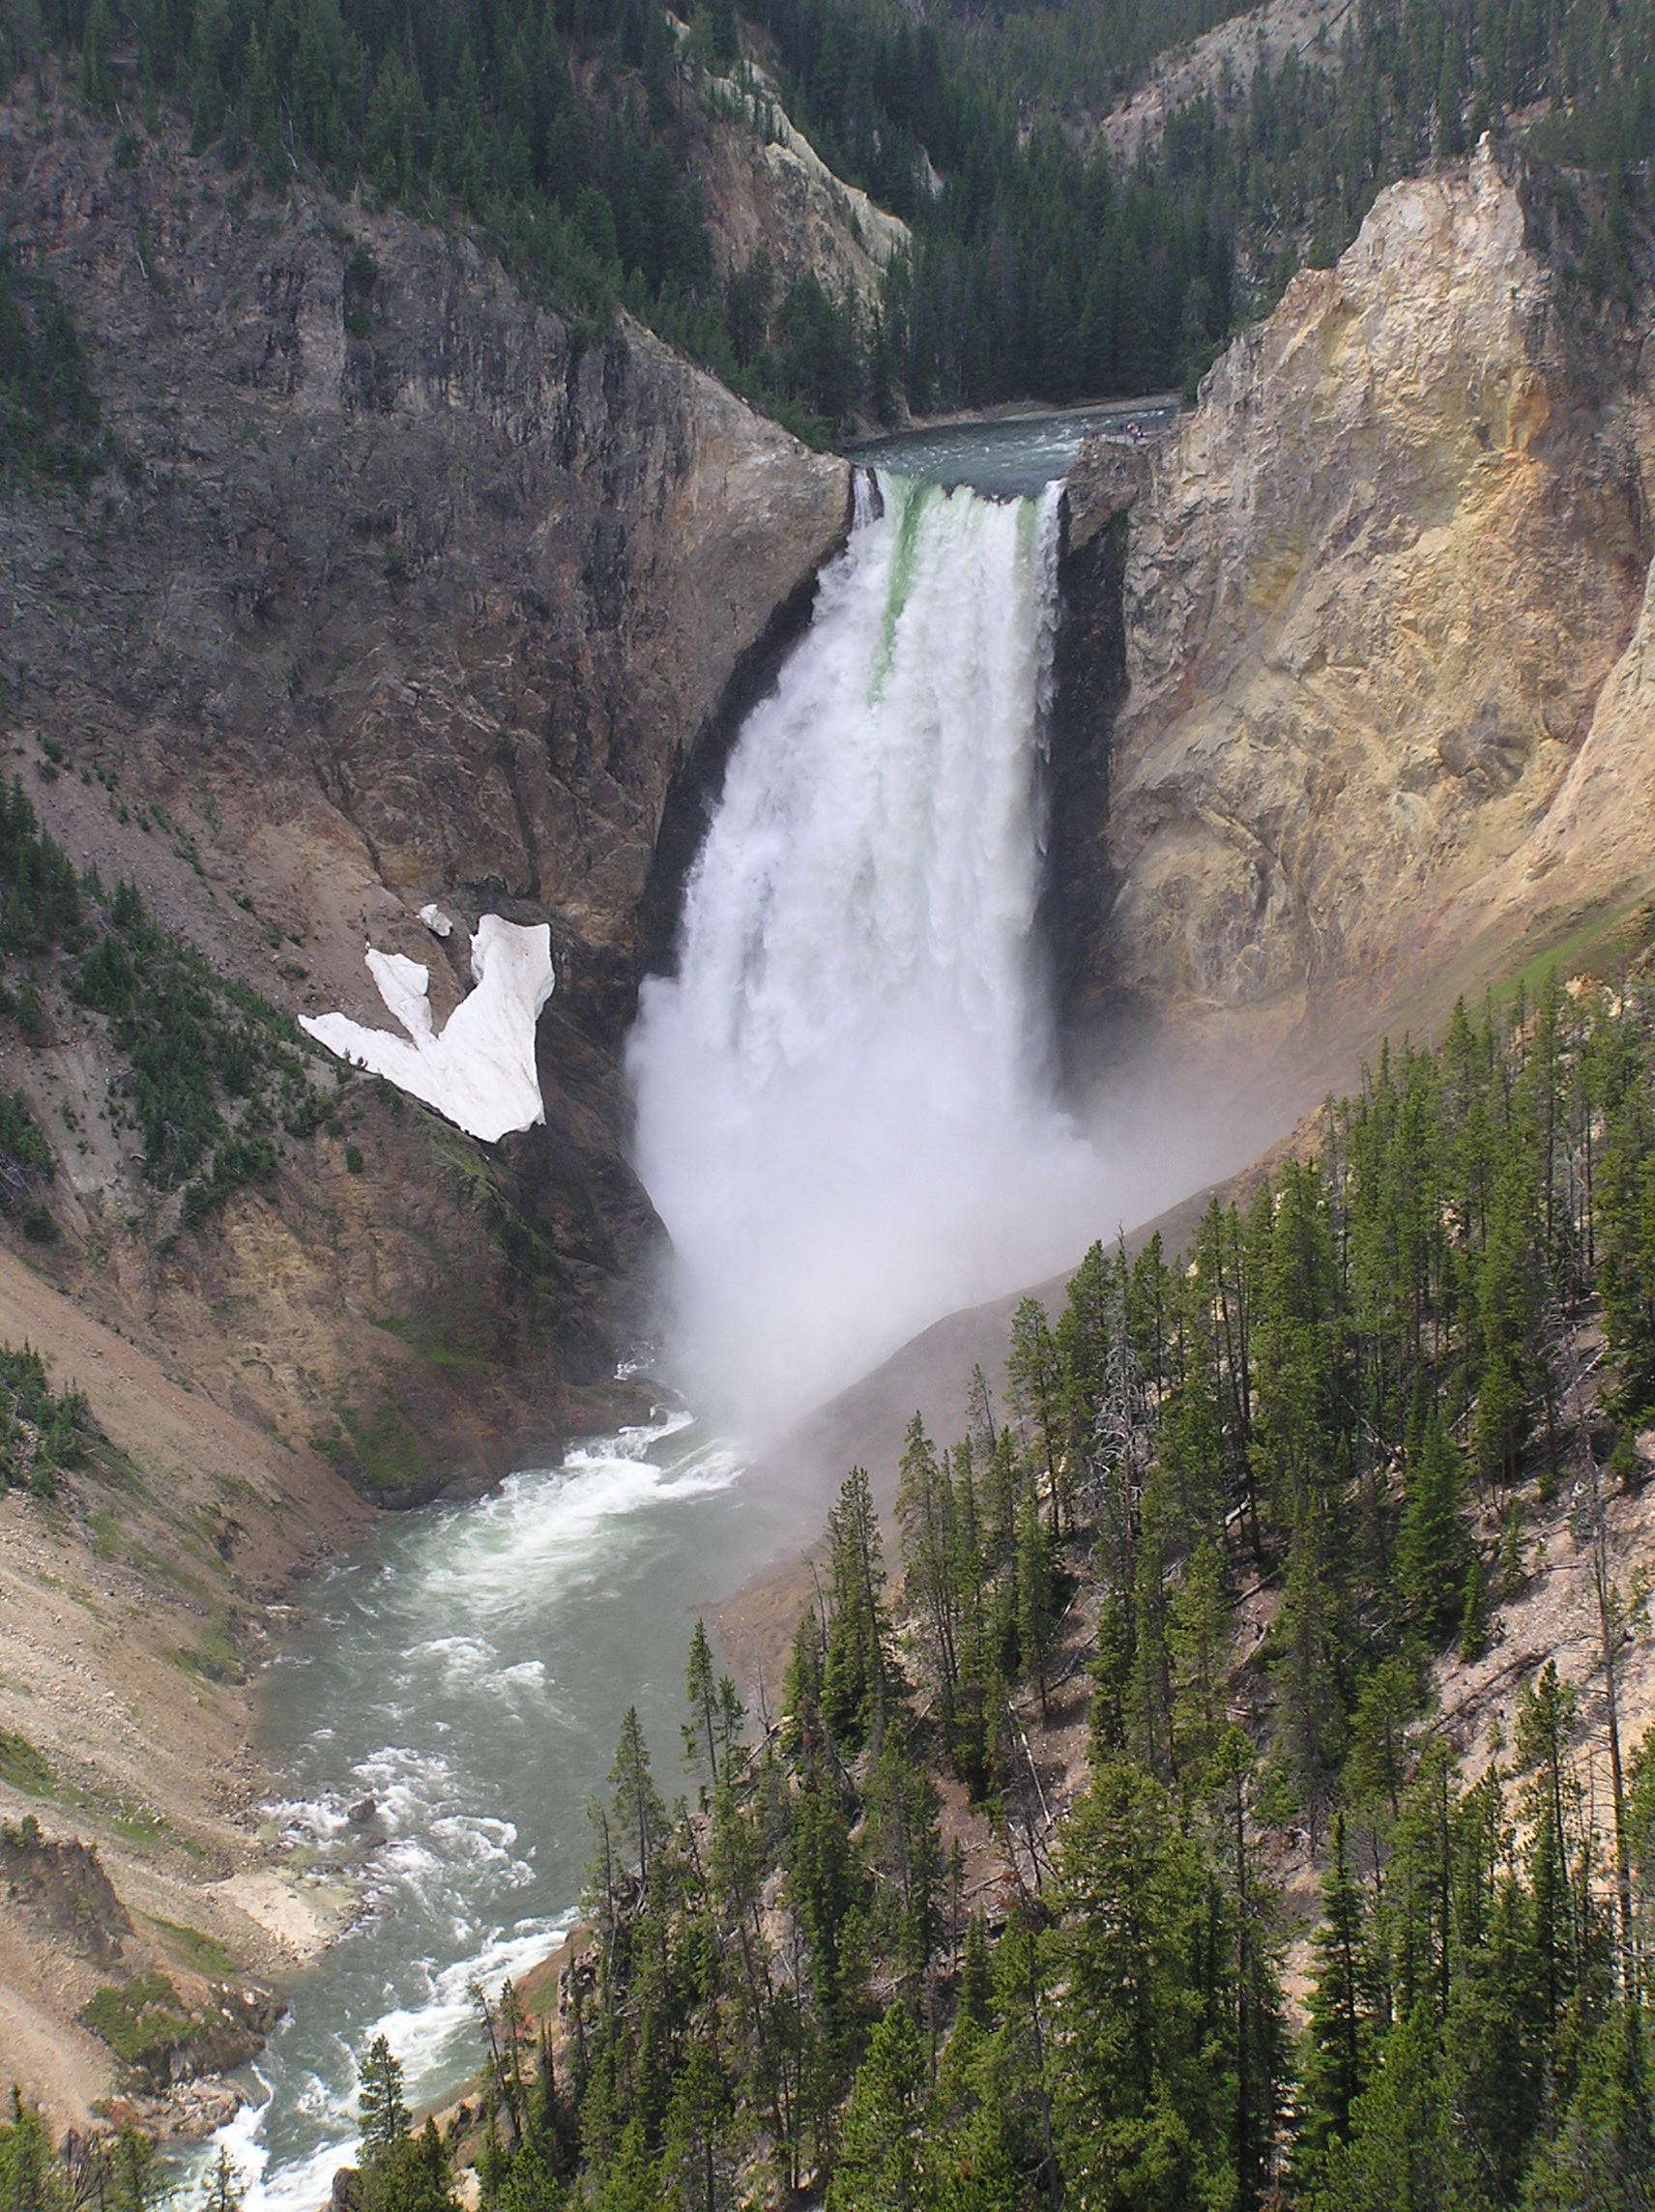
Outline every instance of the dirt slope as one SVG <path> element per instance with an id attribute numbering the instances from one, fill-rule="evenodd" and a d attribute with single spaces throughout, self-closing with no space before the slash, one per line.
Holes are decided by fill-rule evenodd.
<path id="1" fill-rule="evenodd" d="M 92 1847 L 115 1892 L 114 1936 L 101 1939 L 99 1919 L 32 1894 L 29 1854 L 13 1851 L 0 1924 L 0 2073 L 39 2100 L 56 2124 L 86 2128 L 92 2105 L 131 2085 L 111 2050 L 77 2020 L 95 1991 L 159 1966 L 189 2003 L 209 2003 L 211 1985 L 239 1977 L 266 1985 L 311 1951 L 335 1920 L 342 1901 L 305 1890 L 255 1837 L 252 1813 L 261 1778 L 249 1748 L 253 1668 L 283 1617 L 294 1578 L 348 1540 L 369 1513 L 321 1460 L 283 1447 L 227 1412 L 170 1364 L 130 1343 L 0 1252 L 0 1341 L 31 1343 L 46 1356 L 54 1388 L 79 1388 L 110 1448 L 99 1463 L 66 1476 L 51 1503 L 13 1489 L 0 1496 L 0 1819 L 9 1845 L 32 1818 L 47 1848 L 78 1839 Z M 222 2107 L 187 2087 L 170 2103 L 141 2107 L 150 2125 L 201 2124 Z"/>

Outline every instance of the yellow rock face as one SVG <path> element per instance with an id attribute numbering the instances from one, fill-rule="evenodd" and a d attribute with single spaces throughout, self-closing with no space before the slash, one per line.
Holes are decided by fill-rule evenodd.
<path id="1" fill-rule="evenodd" d="M 1108 857 L 1118 885 L 1111 924 L 1119 984 L 1185 1023 L 1208 1009 L 1248 1009 L 1279 1031 L 1332 1001 L 1376 1007 L 1442 964 L 1501 895 L 1509 925 L 1523 919 L 1525 877 L 1507 876 L 1521 850 L 1539 870 L 1589 846 L 1611 876 L 1655 859 L 1644 661 L 1655 619 L 1645 611 L 1644 455 L 1652 451 L 1633 343 L 1602 319 L 1549 255 L 1552 215 L 1525 166 L 1485 145 L 1466 171 L 1400 184 L 1383 193 L 1337 270 L 1300 274 L 1271 319 L 1241 336 L 1206 379 L 1198 409 L 1161 450 L 1132 512 L 1124 587 L 1128 694 L 1113 730 Z M 1613 795 L 1640 792 L 1642 819 L 1629 822 Z"/>

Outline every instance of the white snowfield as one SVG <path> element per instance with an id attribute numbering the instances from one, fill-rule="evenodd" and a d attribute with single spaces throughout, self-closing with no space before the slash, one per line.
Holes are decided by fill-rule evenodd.
<path id="1" fill-rule="evenodd" d="M 337 1056 L 384 1077 L 480 1140 L 491 1142 L 542 1121 L 544 1110 L 536 1068 L 536 1023 L 555 985 L 548 925 L 517 926 L 495 915 L 484 915 L 470 942 L 474 990 L 454 1010 L 440 1033 L 435 1031 L 428 996 L 429 970 L 403 955 L 366 948 L 365 959 L 382 998 L 411 1042 L 389 1031 L 364 1027 L 339 1012 L 300 1018 L 302 1029 Z"/>

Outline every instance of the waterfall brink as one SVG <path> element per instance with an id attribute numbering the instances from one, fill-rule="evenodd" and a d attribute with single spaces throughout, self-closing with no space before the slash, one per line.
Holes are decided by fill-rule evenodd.
<path id="1" fill-rule="evenodd" d="M 770 1426 L 837 1389 L 941 1314 L 1050 1273 L 1074 1260 L 1090 1235 L 1100 1164 L 1054 1103 L 1045 1004 L 1032 933 L 1041 851 L 1040 767 L 1057 622 L 1058 491 L 1004 504 L 903 480 L 858 476 L 857 518 L 847 548 L 824 576 L 811 628 L 738 738 L 722 800 L 685 890 L 678 975 L 647 982 L 628 1058 L 638 1107 L 638 1167 L 675 1243 L 673 1349 L 693 1390 L 749 1425 Z"/>

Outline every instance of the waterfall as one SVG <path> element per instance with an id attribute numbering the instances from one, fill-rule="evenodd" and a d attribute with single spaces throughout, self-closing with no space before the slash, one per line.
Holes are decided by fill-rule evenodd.
<path id="1" fill-rule="evenodd" d="M 719 805 L 685 890 L 677 975 L 647 981 L 629 1049 L 640 1172 L 674 1241 L 673 1345 L 690 1386 L 748 1424 L 772 1424 L 839 1387 L 943 1313 L 1039 1278 L 1075 1260 L 1090 1234 L 1099 1162 L 1054 1102 L 1045 1003 L 1033 932 L 1041 846 L 1041 759 L 1057 626 L 1058 484 L 1036 499 L 999 502 L 904 480 L 857 476 L 856 521 L 845 550 L 824 574 L 811 627 L 738 737 Z"/>

